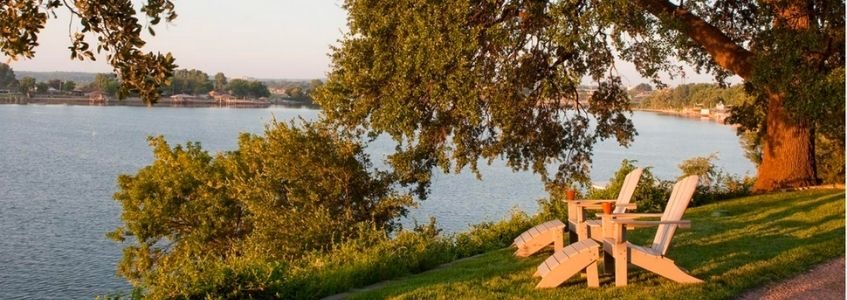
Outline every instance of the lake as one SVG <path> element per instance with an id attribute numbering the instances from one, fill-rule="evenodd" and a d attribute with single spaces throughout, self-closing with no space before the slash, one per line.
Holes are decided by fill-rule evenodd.
<path id="1" fill-rule="evenodd" d="M 271 119 L 289 120 L 298 116 L 311 120 L 319 114 L 316 110 L 275 107 L 261 109 L 136 107 L 116 106 L 101 107 L 56 105 L 0 105 L 0 250 L 0 299 L 31 298 L 85 298 L 130 288 L 124 280 L 114 275 L 115 266 L 121 255 L 121 246 L 106 239 L 104 235 L 119 225 L 120 206 L 110 198 L 116 190 L 116 177 L 122 173 L 131 173 L 151 162 L 152 155 L 145 138 L 149 135 L 164 135 L 171 144 L 200 141 L 205 149 L 214 152 L 234 149 L 238 132 L 260 133 Z M 679 176 L 677 166 L 683 159 L 718 152 L 720 159 L 718 165 L 733 174 L 754 174 L 754 167 L 743 155 L 733 128 L 716 123 L 636 111 L 632 117 L 639 134 L 629 149 L 619 148 L 615 142 L 604 142 L 595 146 L 592 178 L 599 182 L 607 181 L 624 158 L 638 160 L 638 166 L 653 166 L 653 173 L 664 180 Z M 425 223 L 433 215 L 447 232 L 464 231 L 470 224 L 501 219 L 515 207 L 533 213 L 537 208 L 535 200 L 546 195 L 538 176 L 527 172 L 512 172 L 499 161 L 490 166 L 481 166 L 483 181 L 478 181 L 469 171 L 456 175 L 435 174 L 431 196 L 411 213 L 405 224 L 412 224 L 415 219 Z M 391 142 L 379 140 L 367 149 L 375 162 L 394 149 Z"/>

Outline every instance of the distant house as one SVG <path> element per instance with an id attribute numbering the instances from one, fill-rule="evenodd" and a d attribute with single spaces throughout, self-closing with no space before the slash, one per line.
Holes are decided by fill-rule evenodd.
<path id="1" fill-rule="evenodd" d="M 88 95 L 89 99 L 89 103 L 108 103 L 109 101 L 109 96 L 99 91 L 93 91 L 95 92 L 90 92 Z"/>
<path id="2" fill-rule="evenodd" d="M 191 102 L 199 99 L 198 98 L 198 97 L 193 95 L 183 94 L 176 94 L 178 95 L 173 95 L 169 97 L 171 100 L 171 102 L 178 103 L 182 103 Z"/>
<path id="3" fill-rule="evenodd" d="M 229 94 L 221 92 L 220 92 L 213 91 L 208 94 L 217 102 L 228 102 L 236 99 L 237 98 Z"/>
<path id="4" fill-rule="evenodd" d="M 286 94 L 287 90 L 285 88 L 271 87 L 272 88 L 268 88 L 269 92 L 273 95 L 288 95 Z"/>

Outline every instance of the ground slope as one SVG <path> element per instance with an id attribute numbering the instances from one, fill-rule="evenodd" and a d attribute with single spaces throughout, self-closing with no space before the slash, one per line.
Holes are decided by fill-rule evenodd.
<path id="1" fill-rule="evenodd" d="M 597 289 L 588 289 L 583 278 L 572 279 L 557 289 L 541 290 L 533 289 L 538 279 L 530 277 L 537 266 L 550 254 L 549 250 L 526 259 L 513 258 L 511 249 L 497 250 L 446 267 L 394 281 L 350 295 L 355 299 L 393 298 L 494 299 L 607 299 L 611 298 L 630 299 L 724 299 L 736 297 L 751 289 L 804 272 L 819 264 L 844 255 L 845 195 L 843 190 L 816 190 L 747 197 L 689 209 L 684 218 L 693 221 L 692 229 L 678 230 L 667 256 L 707 283 L 698 285 L 677 284 L 634 267 L 630 270 L 630 286 L 623 288 L 613 288 L 613 278 L 606 276 L 601 278 L 604 287 Z M 636 243 L 647 244 L 655 232 L 648 229 L 636 232 L 630 236 Z"/>

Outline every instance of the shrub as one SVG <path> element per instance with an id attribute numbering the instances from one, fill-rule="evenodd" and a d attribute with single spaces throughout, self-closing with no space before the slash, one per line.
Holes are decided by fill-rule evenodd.
<path id="1" fill-rule="evenodd" d="M 387 234 L 396 228 L 396 221 L 413 202 L 409 195 L 398 194 L 391 188 L 396 182 L 392 174 L 373 170 L 369 160 L 359 143 L 325 128 L 306 123 L 299 126 L 276 123 L 266 128 L 265 136 L 241 135 L 237 151 L 211 156 L 196 143 L 170 147 L 163 137 L 149 138 L 155 161 L 132 175 L 122 175 L 118 180 L 119 190 L 114 197 L 122 206 L 123 225 L 108 235 L 117 241 L 127 243 L 117 272 L 135 285 L 145 287 L 147 293 L 161 297 L 219 294 L 225 297 L 239 298 L 245 295 L 262 295 L 276 285 L 275 280 L 282 280 L 279 262 L 294 261 L 306 253 L 327 251 L 364 233 L 379 232 Z"/>
<path id="2" fill-rule="evenodd" d="M 684 161 L 678 166 L 683 173 L 678 179 L 693 175 L 697 175 L 701 177 L 692 200 L 692 206 L 702 205 L 708 203 L 742 196 L 750 194 L 751 189 L 754 179 L 749 177 L 742 177 L 734 176 L 718 169 L 713 163 L 717 158 L 717 154 L 710 154 L 709 156 L 695 157 Z"/>
<path id="3" fill-rule="evenodd" d="M 511 216 L 500 222 L 488 222 L 472 226 L 469 231 L 456 234 L 453 238 L 457 257 L 466 257 L 501 248 L 510 245 L 516 236 L 542 221 L 550 220 L 546 218 L 539 218 L 540 214 L 533 217 L 528 216 L 525 212 L 514 210 Z"/>
<path id="4" fill-rule="evenodd" d="M 700 181 L 692 200 L 691 206 L 697 206 L 716 201 L 748 195 L 755 179 L 748 177 L 740 177 L 731 175 L 717 168 L 713 162 L 717 157 L 716 153 L 705 157 L 695 157 L 684 161 L 678 166 L 683 174 L 678 180 L 690 175 L 700 175 Z M 631 201 L 637 204 L 637 212 L 662 212 L 670 195 L 674 181 L 665 181 L 654 176 L 649 167 L 644 169 Z M 636 168 L 635 161 L 623 160 L 619 169 L 610 179 L 607 187 L 602 189 L 592 188 L 588 190 L 586 198 L 591 199 L 616 199 L 626 175 Z M 544 210 L 554 208 L 542 205 Z"/>
<path id="5" fill-rule="evenodd" d="M 645 168 L 633 194 L 631 201 L 637 204 L 637 211 L 642 212 L 655 212 L 663 210 L 669 194 L 668 183 L 661 181 L 653 175 L 649 167 Z M 637 161 L 626 159 L 622 161 L 621 166 L 610 179 L 607 187 L 602 189 L 592 188 L 588 190 L 587 199 L 616 199 L 622 187 L 625 176 L 638 167 L 634 166 Z"/>
<path id="6" fill-rule="evenodd" d="M 845 147 L 843 139 L 828 139 L 822 135 L 818 135 L 815 146 L 816 154 L 816 159 L 818 174 L 823 183 L 830 184 L 841 183 L 845 183 Z"/>

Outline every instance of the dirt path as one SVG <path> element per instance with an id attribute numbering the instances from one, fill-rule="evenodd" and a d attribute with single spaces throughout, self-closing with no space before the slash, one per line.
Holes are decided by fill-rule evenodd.
<path id="1" fill-rule="evenodd" d="M 744 300 L 763 299 L 771 300 L 794 299 L 812 299 L 816 300 L 835 299 L 841 300 L 845 299 L 845 258 L 841 257 L 832 261 L 825 263 L 814 268 L 808 272 L 793 278 L 780 282 L 756 289 L 745 294 L 740 299 Z"/>

